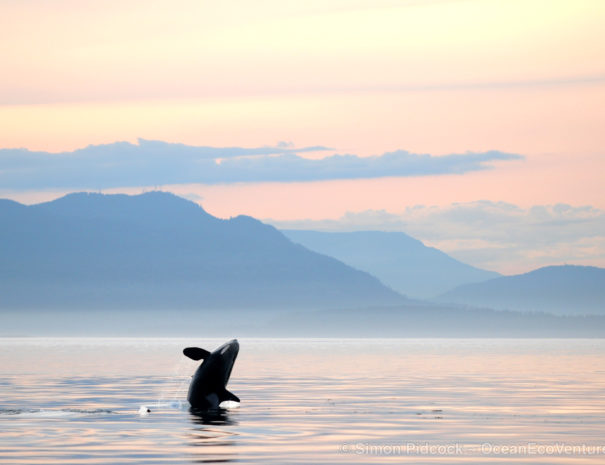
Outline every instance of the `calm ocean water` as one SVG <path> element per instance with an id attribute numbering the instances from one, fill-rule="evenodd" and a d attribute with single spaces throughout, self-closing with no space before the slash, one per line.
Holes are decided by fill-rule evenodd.
<path id="1" fill-rule="evenodd" d="M 605 464 L 605 340 L 480 340 L 420 339 L 414 340 L 240 339 L 240 351 L 228 388 L 243 400 L 239 408 L 202 417 L 189 413 L 186 397 L 189 378 L 198 364 L 181 355 L 182 348 L 192 344 L 212 350 L 228 339 L 199 339 L 0 338 L 0 463 L 55 464 L 211 463 L 218 462 L 264 463 L 428 463 Z M 152 412 L 142 416 L 140 407 L 148 407 Z"/>

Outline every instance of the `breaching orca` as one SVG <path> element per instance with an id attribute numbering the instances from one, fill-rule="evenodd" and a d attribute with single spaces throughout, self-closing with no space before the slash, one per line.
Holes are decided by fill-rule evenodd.
<path id="1" fill-rule="evenodd" d="M 188 347 L 183 350 L 184 355 L 196 361 L 203 359 L 202 363 L 198 368 L 193 376 L 188 393 L 188 400 L 192 408 L 201 410 L 216 409 L 223 401 L 231 401 L 240 402 L 239 398 L 227 390 L 226 387 L 235 361 L 239 351 L 239 345 L 238 340 L 234 339 L 221 346 L 212 353 L 200 348 L 194 347 Z"/>

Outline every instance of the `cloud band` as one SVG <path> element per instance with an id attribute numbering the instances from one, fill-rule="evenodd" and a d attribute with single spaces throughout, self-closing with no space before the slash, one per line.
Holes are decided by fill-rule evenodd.
<path id="1" fill-rule="evenodd" d="M 99 189 L 121 187 L 195 183 L 208 184 L 223 184 L 243 182 L 299 182 L 329 180 L 459 174 L 492 168 L 494 162 L 524 159 L 522 155 L 493 151 L 436 156 L 397 151 L 369 157 L 336 154 L 319 159 L 304 158 L 299 153 L 331 150 L 321 146 L 296 149 L 281 143 L 276 147 L 247 148 L 233 147 L 229 148 L 197 147 L 154 141 L 139 140 L 138 145 L 125 142 L 89 147 L 71 152 L 56 153 L 34 152 L 23 149 L 0 149 L 0 185 L 5 189 Z"/>

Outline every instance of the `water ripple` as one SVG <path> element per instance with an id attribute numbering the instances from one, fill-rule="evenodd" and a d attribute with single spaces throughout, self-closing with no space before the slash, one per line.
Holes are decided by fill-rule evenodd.
<path id="1" fill-rule="evenodd" d="M 486 443 L 499 447 L 531 444 L 601 447 L 605 418 L 605 344 L 601 341 L 474 341 L 388 340 L 240 341 L 242 348 L 229 388 L 243 400 L 239 409 L 210 412 L 191 412 L 185 400 L 187 385 L 196 364 L 184 359 L 179 350 L 190 341 L 105 341 L 85 342 L 37 341 L 33 351 L 22 340 L 2 341 L 1 346 L 12 350 L 0 353 L 0 464 L 195 463 L 364 463 L 409 461 L 434 464 L 473 463 L 552 464 L 601 464 L 605 455 L 487 454 L 482 449 Z M 463 445 L 464 455 L 403 453 L 397 447 L 424 444 L 428 446 Z M 221 343 L 210 341 L 208 349 Z"/>

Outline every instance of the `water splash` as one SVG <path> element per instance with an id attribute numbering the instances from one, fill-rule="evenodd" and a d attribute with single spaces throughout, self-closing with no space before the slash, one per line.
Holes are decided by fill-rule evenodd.
<path id="1" fill-rule="evenodd" d="M 107 409 L 77 409 L 73 408 L 53 409 L 45 409 L 31 408 L 27 409 L 17 408 L 12 409 L 0 409 L 0 415 L 17 415 L 22 416 L 45 417 L 51 418 L 56 417 L 83 416 L 81 415 L 107 415 L 117 413 Z"/>
<path id="2" fill-rule="evenodd" d="M 182 409 L 182 403 L 184 403 L 180 400 L 185 398 L 187 389 L 191 378 L 191 365 L 187 359 L 181 358 L 174 368 L 172 376 L 170 380 L 162 390 L 155 406 L 159 408 L 168 402 L 172 408 Z"/>

